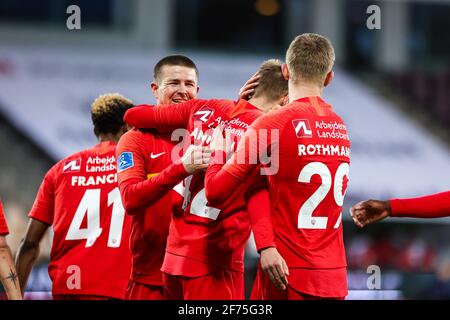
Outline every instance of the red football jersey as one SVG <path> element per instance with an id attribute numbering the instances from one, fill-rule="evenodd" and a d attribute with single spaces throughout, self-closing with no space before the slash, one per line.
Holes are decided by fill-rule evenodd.
<path id="1" fill-rule="evenodd" d="M 130 245 L 132 254 L 132 279 L 138 282 L 151 285 L 162 286 L 162 277 L 160 269 L 163 261 L 171 216 L 172 196 L 171 190 L 187 175 L 182 164 L 178 161 L 172 162 L 171 157 L 173 146 L 169 138 L 159 135 L 154 132 L 144 131 L 133 129 L 122 136 L 117 146 L 118 170 L 119 184 L 124 206 L 128 215 L 132 216 L 132 221 Z"/>
<path id="2" fill-rule="evenodd" d="M 116 162 L 115 153 L 116 145 L 111 142 L 103 142 L 93 148 L 79 152 L 59 162 L 49 170 L 42 183 L 29 217 L 53 226 L 54 234 L 49 267 L 49 274 L 53 283 L 52 288 L 53 295 L 94 295 L 124 299 L 130 272 L 129 232 L 131 219 L 125 216 L 117 183 Z"/>
<path id="3" fill-rule="evenodd" d="M 232 159 L 218 172 L 217 165 L 209 166 L 206 177 L 206 184 L 208 199 L 213 198 L 216 202 L 227 198 L 233 189 L 239 186 L 252 172 L 256 165 L 249 163 L 246 151 L 259 157 L 270 149 L 270 163 L 265 166 L 269 186 L 272 220 L 277 248 L 286 261 L 289 268 L 318 269 L 337 270 L 338 274 L 345 276 L 346 258 L 344 248 L 341 210 L 348 180 L 350 156 L 350 144 L 346 128 L 341 118 L 333 112 L 332 107 L 316 96 L 297 100 L 289 105 L 261 117 L 252 126 L 252 130 L 247 131 Z M 342 287 L 338 296 L 345 296 L 347 288 L 344 281 L 340 281 Z"/>
<path id="4" fill-rule="evenodd" d="M 4 216 L 2 204 L 2 203 L 0 199 L 0 236 L 8 235 L 9 233 L 9 232 L 5 217 Z"/>
<path id="5" fill-rule="evenodd" d="M 244 193 L 255 179 L 260 179 L 258 175 L 253 176 L 248 182 L 240 185 L 228 199 L 215 208 L 208 206 L 205 198 L 204 179 L 204 171 L 188 177 L 179 185 L 175 189 L 178 194 L 174 196 L 173 219 L 170 229 L 166 251 L 173 256 L 166 256 L 166 260 L 163 266 L 163 271 L 173 274 L 189 276 L 200 275 L 203 271 L 192 269 L 200 269 L 207 270 L 219 266 L 243 272 L 243 262 L 245 245 L 250 233 L 250 222 L 245 209 L 245 202 Z M 262 114 L 260 110 L 243 100 L 236 103 L 230 100 L 190 100 L 190 101 L 172 106 L 140 107 L 130 109 L 125 116 L 125 121 L 133 126 L 172 130 L 178 128 L 186 128 L 184 145 L 209 145 L 213 129 L 221 124 L 225 124 L 225 130 L 230 132 L 233 139 L 236 143 L 254 120 Z M 185 262 L 181 268 L 171 264 L 181 263 L 175 256 L 189 258 L 203 263 L 194 267 L 191 263 Z"/>
<path id="6" fill-rule="evenodd" d="M 404 199 L 391 199 L 390 201 L 392 212 L 392 216 L 397 217 L 405 217 L 428 218 L 434 218 L 450 216 L 450 191 L 447 191 L 431 195 L 416 198 Z"/>

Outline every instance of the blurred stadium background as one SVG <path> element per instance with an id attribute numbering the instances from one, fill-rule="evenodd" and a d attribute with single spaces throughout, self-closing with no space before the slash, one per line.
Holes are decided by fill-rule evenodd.
<path id="1" fill-rule="evenodd" d="M 266 58 L 283 58 L 286 48 L 295 35 L 305 32 L 316 32 L 329 37 L 335 46 L 337 57 L 336 78 L 324 95 L 347 123 L 352 142 L 352 157 L 350 185 L 344 205 L 344 231 L 349 269 L 349 299 L 407 299 L 450 298 L 450 219 L 425 220 L 395 219 L 359 230 L 350 221 L 348 208 L 361 199 L 417 196 L 449 189 L 450 171 L 450 1 L 287 0 L 0 0 L 0 191 L 11 232 L 8 240 L 14 252 L 25 231 L 28 213 L 45 172 L 59 159 L 95 143 L 89 115 L 90 102 L 103 92 L 119 92 L 133 99 L 135 103 L 154 103 L 150 88 L 153 65 L 164 55 L 180 52 L 193 58 L 200 70 L 200 98 L 236 98 L 240 87 Z M 30 278 L 27 289 L 37 297 L 48 298 L 51 285 L 47 272 L 51 238 L 50 233 L 42 247 L 41 257 Z M 68 31 L 66 8 L 74 3 L 81 8 L 81 30 Z M 369 30 L 366 25 L 368 6 L 373 4 L 381 7 L 381 30 Z M 382 273 L 381 290 L 367 290 L 368 265 L 379 265 Z M 247 284 L 250 289 L 257 255 L 250 243 L 247 252 Z"/>

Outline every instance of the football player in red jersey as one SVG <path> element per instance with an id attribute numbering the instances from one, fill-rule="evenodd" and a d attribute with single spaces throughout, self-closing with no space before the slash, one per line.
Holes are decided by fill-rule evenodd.
<path id="1" fill-rule="evenodd" d="M 253 184 L 260 184 L 260 176 L 256 175 L 235 189 L 235 193 L 224 202 L 214 207 L 210 207 L 205 200 L 204 179 L 204 172 L 197 172 L 175 188 L 178 193 L 174 198 L 173 212 L 164 262 L 162 267 L 165 291 L 169 299 L 184 299 L 188 300 L 207 299 L 244 299 L 243 264 L 244 248 L 250 233 L 250 222 L 245 210 L 246 200 L 244 195 Z M 124 118 L 131 126 L 144 127 L 163 128 L 170 131 L 179 128 L 186 128 L 187 132 L 181 130 L 187 137 L 186 145 L 207 146 L 210 142 L 213 129 L 219 125 L 224 125 L 226 131 L 230 133 L 233 140 L 237 142 L 252 122 L 263 113 L 287 101 L 287 82 L 281 74 L 281 61 L 271 60 L 262 64 L 259 71 L 259 84 L 249 101 L 241 100 L 237 102 L 229 100 L 192 100 L 175 106 L 137 107 L 129 110 Z M 181 179 L 185 176 L 178 174 Z"/>
<path id="2" fill-rule="evenodd" d="M 16 270 L 12 256 L 10 248 L 6 241 L 6 237 L 9 233 L 6 221 L 4 216 L 2 204 L 0 199 L 0 280 L 4 287 L 7 295 L 8 299 L 13 300 L 22 300 L 22 296 Z"/>
<path id="3" fill-rule="evenodd" d="M 127 299 L 134 300 L 158 300 L 165 299 L 162 281 L 161 265 L 163 261 L 170 221 L 172 189 L 183 178 L 196 171 L 205 168 L 204 162 L 209 160 L 209 150 L 193 149 L 181 160 L 171 158 L 174 145 L 169 136 L 160 134 L 154 130 L 143 130 L 133 129 L 122 137 L 117 147 L 119 186 L 126 213 L 132 217 L 132 225 L 130 242 L 132 255 L 132 272 L 127 291 Z M 173 55 L 161 59 L 154 68 L 154 80 L 151 86 L 157 102 L 162 104 L 173 105 L 193 99 L 199 90 L 198 83 L 198 70 L 193 61 L 187 57 L 179 55 Z M 188 165 L 190 155 L 199 160 L 198 164 Z"/>
<path id="4" fill-rule="evenodd" d="M 76 153 L 60 161 L 49 170 L 42 183 L 31 211 L 29 224 L 16 256 L 16 265 L 22 290 L 25 289 L 28 277 L 39 253 L 39 244 L 49 226 L 53 226 L 54 233 L 49 268 L 49 274 L 52 281 L 52 292 L 54 299 L 94 300 L 99 299 L 124 299 L 130 272 L 130 263 L 129 236 L 131 220 L 125 216 L 117 183 L 117 173 L 115 153 L 116 144 L 122 134 L 128 130 L 123 120 L 124 112 L 133 106 L 131 101 L 118 94 L 105 94 L 96 99 L 92 105 L 91 112 L 94 130 L 99 142 L 95 147 Z"/>
<path id="5" fill-rule="evenodd" d="M 360 202 L 352 207 L 350 211 L 351 216 L 356 225 L 361 228 L 367 225 L 384 219 L 390 216 L 395 217 L 431 218 L 445 217 L 450 216 L 450 191 L 449 191 L 439 193 L 416 198 L 400 199 L 391 199 L 386 201 L 376 200 L 368 200 Z"/>
<path id="6" fill-rule="evenodd" d="M 341 220 L 342 216 L 341 210 L 348 179 L 350 155 L 350 144 L 346 128 L 342 120 L 321 97 L 323 89 L 333 79 L 334 50 L 328 39 L 316 34 L 304 34 L 295 38 L 287 52 L 283 73 L 289 81 L 289 104 L 256 120 L 240 142 L 236 152 L 223 168 L 216 157 L 223 158 L 218 151 L 212 156 L 205 180 L 207 201 L 213 206 L 226 200 L 238 186 L 248 179 L 260 163 L 265 163 L 261 171 L 267 175 L 270 199 L 270 210 L 260 211 L 262 221 L 271 217 L 276 247 L 290 269 L 288 275 L 280 262 L 277 274 L 266 274 L 258 270 L 253 293 L 253 298 L 270 299 L 343 299 L 347 294 L 346 261 Z M 286 290 L 277 290 L 270 280 L 278 280 L 283 277 L 287 285 Z M 255 240 L 268 235 L 260 232 L 253 222 Z"/>

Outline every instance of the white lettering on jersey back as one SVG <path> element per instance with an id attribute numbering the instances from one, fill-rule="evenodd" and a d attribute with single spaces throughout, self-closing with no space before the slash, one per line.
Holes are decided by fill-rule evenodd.
<path id="1" fill-rule="evenodd" d="M 350 148 L 346 146 L 330 145 L 322 145 L 318 144 L 316 145 L 310 144 L 306 145 L 302 144 L 298 144 L 298 156 L 313 156 L 317 155 L 326 156 L 335 156 L 350 157 Z"/>
<path id="2" fill-rule="evenodd" d="M 116 184 L 118 180 L 117 179 L 117 173 L 113 173 L 108 175 L 94 176 L 72 176 L 71 179 L 71 186 L 75 186 L 84 187 L 101 185 L 108 184 Z"/>
<path id="3" fill-rule="evenodd" d="M 86 172 L 103 172 L 114 171 L 114 173 L 117 169 L 115 156 L 101 157 L 97 156 L 95 157 L 89 157 L 87 161 L 86 170 Z"/>
<path id="4" fill-rule="evenodd" d="M 347 135 L 347 130 L 345 125 L 336 121 L 332 121 L 326 122 L 324 120 L 320 121 L 316 121 L 315 127 L 317 130 L 317 134 L 319 138 L 330 138 L 335 139 L 350 140 L 348 134 Z"/>
<path id="5" fill-rule="evenodd" d="M 194 139 L 208 145 L 210 142 L 212 138 L 212 136 L 205 133 L 199 128 L 198 127 L 194 129 L 190 135 L 190 136 L 194 137 Z"/>

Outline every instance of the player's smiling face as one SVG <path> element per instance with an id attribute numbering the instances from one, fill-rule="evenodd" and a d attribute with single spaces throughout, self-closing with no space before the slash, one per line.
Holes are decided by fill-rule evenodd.
<path id="1" fill-rule="evenodd" d="M 195 98 L 198 92 L 197 76 L 195 70 L 191 68 L 182 66 L 164 66 L 161 70 L 161 76 L 160 83 L 152 83 L 152 90 L 159 104 L 166 104 L 181 103 Z"/>

